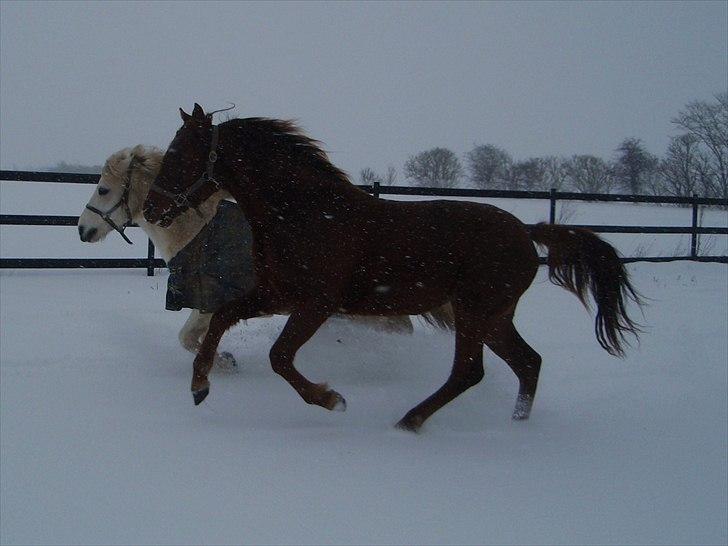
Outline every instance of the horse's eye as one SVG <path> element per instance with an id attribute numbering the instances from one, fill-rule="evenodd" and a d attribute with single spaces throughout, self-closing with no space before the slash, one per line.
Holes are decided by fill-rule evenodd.
<path id="1" fill-rule="evenodd" d="M 99 187 L 98 190 L 98 194 L 102 196 L 107 194 L 109 191 L 109 189 L 104 187 Z"/>

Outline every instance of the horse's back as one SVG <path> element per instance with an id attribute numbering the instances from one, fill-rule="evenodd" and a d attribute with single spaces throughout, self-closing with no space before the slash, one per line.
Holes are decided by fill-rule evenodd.
<path id="1" fill-rule="evenodd" d="M 535 255 L 534 247 L 525 225 L 509 212 L 489 204 L 441 200 L 416 202 L 379 201 L 383 204 L 376 214 L 376 233 L 372 240 L 382 251 L 391 248 L 406 250 L 418 250 L 425 253 L 431 252 L 437 255 L 457 255 L 462 259 L 468 256 L 486 256 L 496 259 L 503 254 L 511 254 L 518 248 L 526 255 Z"/>
<path id="2" fill-rule="evenodd" d="M 447 301 L 456 294 L 466 292 L 483 293 L 486 287 L 491 287 L 503 294 L 513 293 L 516 299 L 532 281 L 537 267 L 537 254 L 525 226 L 510 213 L 486 204 L 439 200 L 422 202 L 379 201 L 368 220 L 368 226 L 375 226 L 376 232 L 365 230 L 366 249 L 353 273 L 350 301 L 366 302 L 365 309 L 400 308 L 399 302 L 408 300 L 416 303 L 420 306 L 406 309 L 412 314 Z"/>

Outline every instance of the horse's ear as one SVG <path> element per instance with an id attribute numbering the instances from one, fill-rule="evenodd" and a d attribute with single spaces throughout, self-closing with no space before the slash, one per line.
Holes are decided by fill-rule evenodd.
<path id="1" fill-rule="evenodd" d="M 183 123 L 185 123 L 193 116 L 191 116 L 185 112 L 180 108 L 179 110 Z"/>
<path id="2" fill-rule="evenodd" d="M 199 121 L 205 121 L 206 117 L 204 112 L 201 106 L 197 103 L 195 103 L 192 115 L 192 117 Z"/>

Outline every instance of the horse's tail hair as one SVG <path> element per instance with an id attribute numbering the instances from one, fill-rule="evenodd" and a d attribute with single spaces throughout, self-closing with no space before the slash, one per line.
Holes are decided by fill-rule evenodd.
<path id="1" fill-rule="evenodd" d="M 641 331 L 640 325 L 627 315 L 627 302 L 631 301 L 639 306 L 643 305 L 643 300 L 631 283 L 627 272 L 615 248 L 590 230 L 550 224 L 540 223 L 529 228 L 532 240 L 548 249 L 547 264 L 549 268 L 549 278 L 553 283 L 574 293 L 587 308 L 590 308 L 586 292 L 590 292 L 596 304 L 595 334 L 600 345 L 609 353 L 616 356 L 624 357 L 625 334 L 632 334 L 636 339 Z"/>
<path id="2" fill-rule="evenodd" d="M 452 306 L 449 302 L 420 315 L 424 321 L 431 326 L 439 329 L 453 331 L 455 330 L 455 320 Z"/>

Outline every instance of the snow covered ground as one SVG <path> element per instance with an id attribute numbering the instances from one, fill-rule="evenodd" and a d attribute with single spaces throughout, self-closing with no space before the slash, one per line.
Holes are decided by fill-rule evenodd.
<path id="1" fill-rule="evenodd" d="M 345 543 L 658 544 L 725 544 L 727 540 L 728 267 L 715 264 L 630 264 L 636 286 L 652 300 L 644 319 L 648 330 L 625 360 L 614 359 L 596 345 L 591 318 L 572 295 L 548 283 L 543 270 L 522 301 L 516 320 L 523 335 L 544 357 L 541 385 L 530 422 L 510 421 L 517 383 L 505 364 L 489 353 L 485 380 L 434 416 L 418 436 L 393 429 L 394 422 L 442 383 L 448 372 L 453 350 L 453 337 L 420 325 L 412 336 L 385 335 L 333 319 L 299 352 L 298 367 L 313 380 L 326 380 L 348 399 L 347 413 L 332 413 L 304 404 L 290 387 L 268 369 L 267 352 L 284 318 L 255 319 L 230 331 L 221 344 L 242 362 L 239 373 L 214 373 L 211 394 L 203 405 L 194 408 L 189 390 L 191 358 L 177 343 L 176 333 L 187 314 L 163 311 L 166 274 L 149 278 L 141 271 L 1 271 L 0 278 L 0 543 L 4 544 L 341 544 Z"/>

